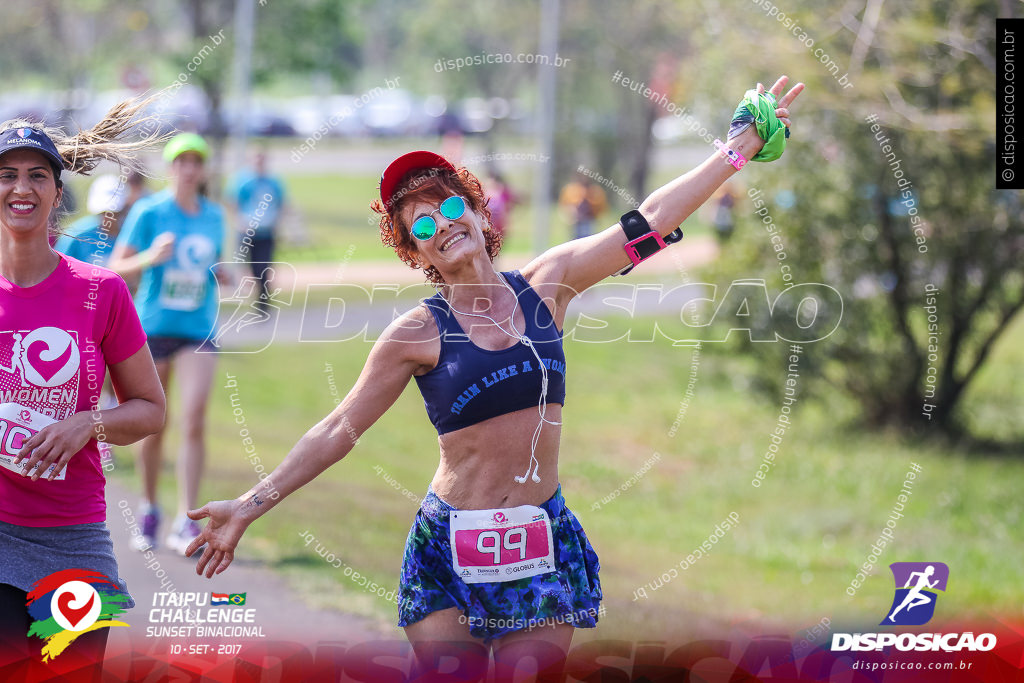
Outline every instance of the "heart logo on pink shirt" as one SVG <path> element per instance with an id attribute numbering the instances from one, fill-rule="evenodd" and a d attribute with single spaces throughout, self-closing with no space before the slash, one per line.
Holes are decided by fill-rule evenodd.
<path id="1" fill-rule="evenodd" d="M 40 340 L 28 347 L 27 353 L 28 361 L 44 380 L 48 382 L 66 365 L 72 353 L 72 347 L 69 343 L 64 351 L 60 356 L 53 360 L 45 360 L 41 357 L 44 351 L 50 351 L 50 346 L 44 341 Z"/>
<path id="2" fill-rule="evenodd" d="M 62 385 L 72 378 L 79 370 L 80 360 L 79 348 L 74 339 L 67 331 L 54 327 L 41 327 L 27 334 L 21 342 L 21 363 L 24 381 L 34 385 L 44 387 L 54 387 Z"/>

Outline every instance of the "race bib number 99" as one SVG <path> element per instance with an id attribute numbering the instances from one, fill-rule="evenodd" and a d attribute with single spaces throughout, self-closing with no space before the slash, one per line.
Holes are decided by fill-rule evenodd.
<path id="1" fill-rule="evenodd" d="M 25 442 L 44 427 L 56 422 L 54 419 L 16 403 L 2 403 L 0 407 L 0 466 L 22 474 L 26 459 L 16 465 L 14 461 Z M 66 467 L 55 477 L 55 481 L 65 479 Z M 57 464 L 52 464 L 43 476 L 47 476 L 52 473 Z M 34 474 L 35 470 L 29 473 Z"/>
<path id="2" fill-rule="evenodd" d="M 450 517 L 450 533 L 454 570 L 466 583 L 501 582 L 534 576 L 554 571 L 553 543 L 550 521 L 546 511 L 539 507 L 526 505 L 505 509 L 451 511 Z"/>

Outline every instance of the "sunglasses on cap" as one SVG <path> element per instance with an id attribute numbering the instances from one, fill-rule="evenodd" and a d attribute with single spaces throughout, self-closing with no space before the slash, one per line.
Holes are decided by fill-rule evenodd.
<path id="1" fill-rule="evenodd" d="M 464 215 L 466 208 L 466 201 L 461 196 L 451 196 L 443 201 L 440 206 L 429 214 L 422 216 L 415 220 L 411 227 L 410 231 L 413 237 L 421 241 L 430 240 L 437 233 L 437 224 L 432 215 L 436 212 L 440 212 L 441 216 L 450 220 L 458 219 Z"/>

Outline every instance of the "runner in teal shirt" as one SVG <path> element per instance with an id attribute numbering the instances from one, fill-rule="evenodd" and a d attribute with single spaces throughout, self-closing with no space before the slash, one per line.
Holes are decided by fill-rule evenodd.
<path id="1" fill-rule="evenodd" d="M 88 215 L 81 218 L 72 224 L 58 239 L 54 248 L 58 251 L 88 264 L 105 266 L 109 260 L 124 214 L 127 197 L 127 188 L 118 175 L 106 174 L 96 178 L 90 187 L 87 203 Z"/>
<path id="2" fill-rule="evenodd" d="M 181 402 L 181 450 L 178 457 L 178 513 L 166 542 L 173 551 L 182 552 L 199 532 L 198 525 L 184 514 L 195 505 L 206 459 L 206 413 L 216 365 L 215 350 L 207 340 L 216 325 L 218 305 L 217 279 L 212 268 L 219 260 L 225 237 L 225 221 L 221 208 L 198 193 L 205 178 L 209 147 L 199 135 L 184 132 L 169 140 L 163 156 L 170 165 L 171 182 L 167 190 L 141 200 L 130 211 L 111 257 L 111 268 L 125 277 L 142 274 L 135 302 L 165 393 L 174 375 Z M 156 546 L 160 517 L 157 502 L 158 478 L 162 468 L 164 427 L 160 433 L 142 440 L 139 458 L 144 490 L 142 535 L 133 537 L 134 548 L 143 552 Z"/>
<path id="3" fill-rule="evenodd" d="M 197 197 L 199 211 L 193 214 L 185 212 L 168 189 L 139 201 L 129 214 L 117 243 L 138 252 L 150 249 L 159 235 L 167 233 L 175 237 L 171 258 L 143 270 L 136 299 L 136 306 L 147 335 L 182 338 L 201 341 L 207 338 L 215 325 L 218 305 L 217 284 L 211 267 L 219 261 L 225 233 L 223 210 L 203 197 Z"/>
<path id="4" fill-rule="evenodd" d="M 96 215 L 87 215 L 74 222 L 58 239 L 54 247 L 57 251 L 83 262 L 98 265 L 105 265 L 111 254 L 114 238 L 101 229 L 102 216 Z"/>
<path id="5" fill-rule="evenodd" d="M 232 190 L 229 194 L 238 212 L 239 246 L 237 252 L 252 264 L 252 274 L 260 280 L 260 292 L 256 307 L 266 312 L 270 298 L 269 269 L 267 264 L 273 261 L 278 227 L 285 204 L 285 190 L 281 181 L 268 170 L 266 152 L 260 151 L 255 155 L 253 171 L 244 171 L 235 179 Z"/>

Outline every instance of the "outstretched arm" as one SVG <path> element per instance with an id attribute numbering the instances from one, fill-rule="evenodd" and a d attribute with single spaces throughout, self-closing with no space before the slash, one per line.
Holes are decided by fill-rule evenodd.
<path id="1" fill-rule="evenodd" d="M 624 250 L 627 240 L 620 226 L 616 224 L 600 233 L 560 245 L 545 252 L 523 269 L 523 274 L 531 284 L 565 284 L 558 291 L 574 296 L 609 276 L 620 271 L 631 263 Z M 672 232 L 698 208 L 727 180 L 737 172 L 717 150 L 697 167 L 653 192 L 638 208 L 652 229 L 665 236 Z M 782 75 L 770 90 L 778 102 L 775 112 L 780 122 L 789 127 L 789 106 L 804 88 L 802 83 L 795 85 L 785 96 L 781 95 L 789 78 Z M 751 125 L 742 133 L 728 142 L 727 146 L 749 159 L 758 153 L 765 144 Z M 758 92 L 765 92 L 759 83 Z"/>
<path id="2" fill-rule="evenodd" d="M 374 346 L 356 383 L 338 407 L 307 432 L 272 473 L 237 499 L 211 502 L 187 514 L 194 520 L 209 518 L 208 524 L 186 550 L 188 557 L 205 543 L 206 547 L 196 567 L 197 574 L 210 577 L 227 569 L 234 557 L 234 550 L 241 536 L 251 523 L 274 507 L 278 502 L 306 484 L 349 453 L 361 434 L 376 422 L 398 398 L 413 375 L 423 364 L 424 342 L 417 339 L 416 325 L 409 323 L 414 314 L 407 314 L 388 327 Z"/>

